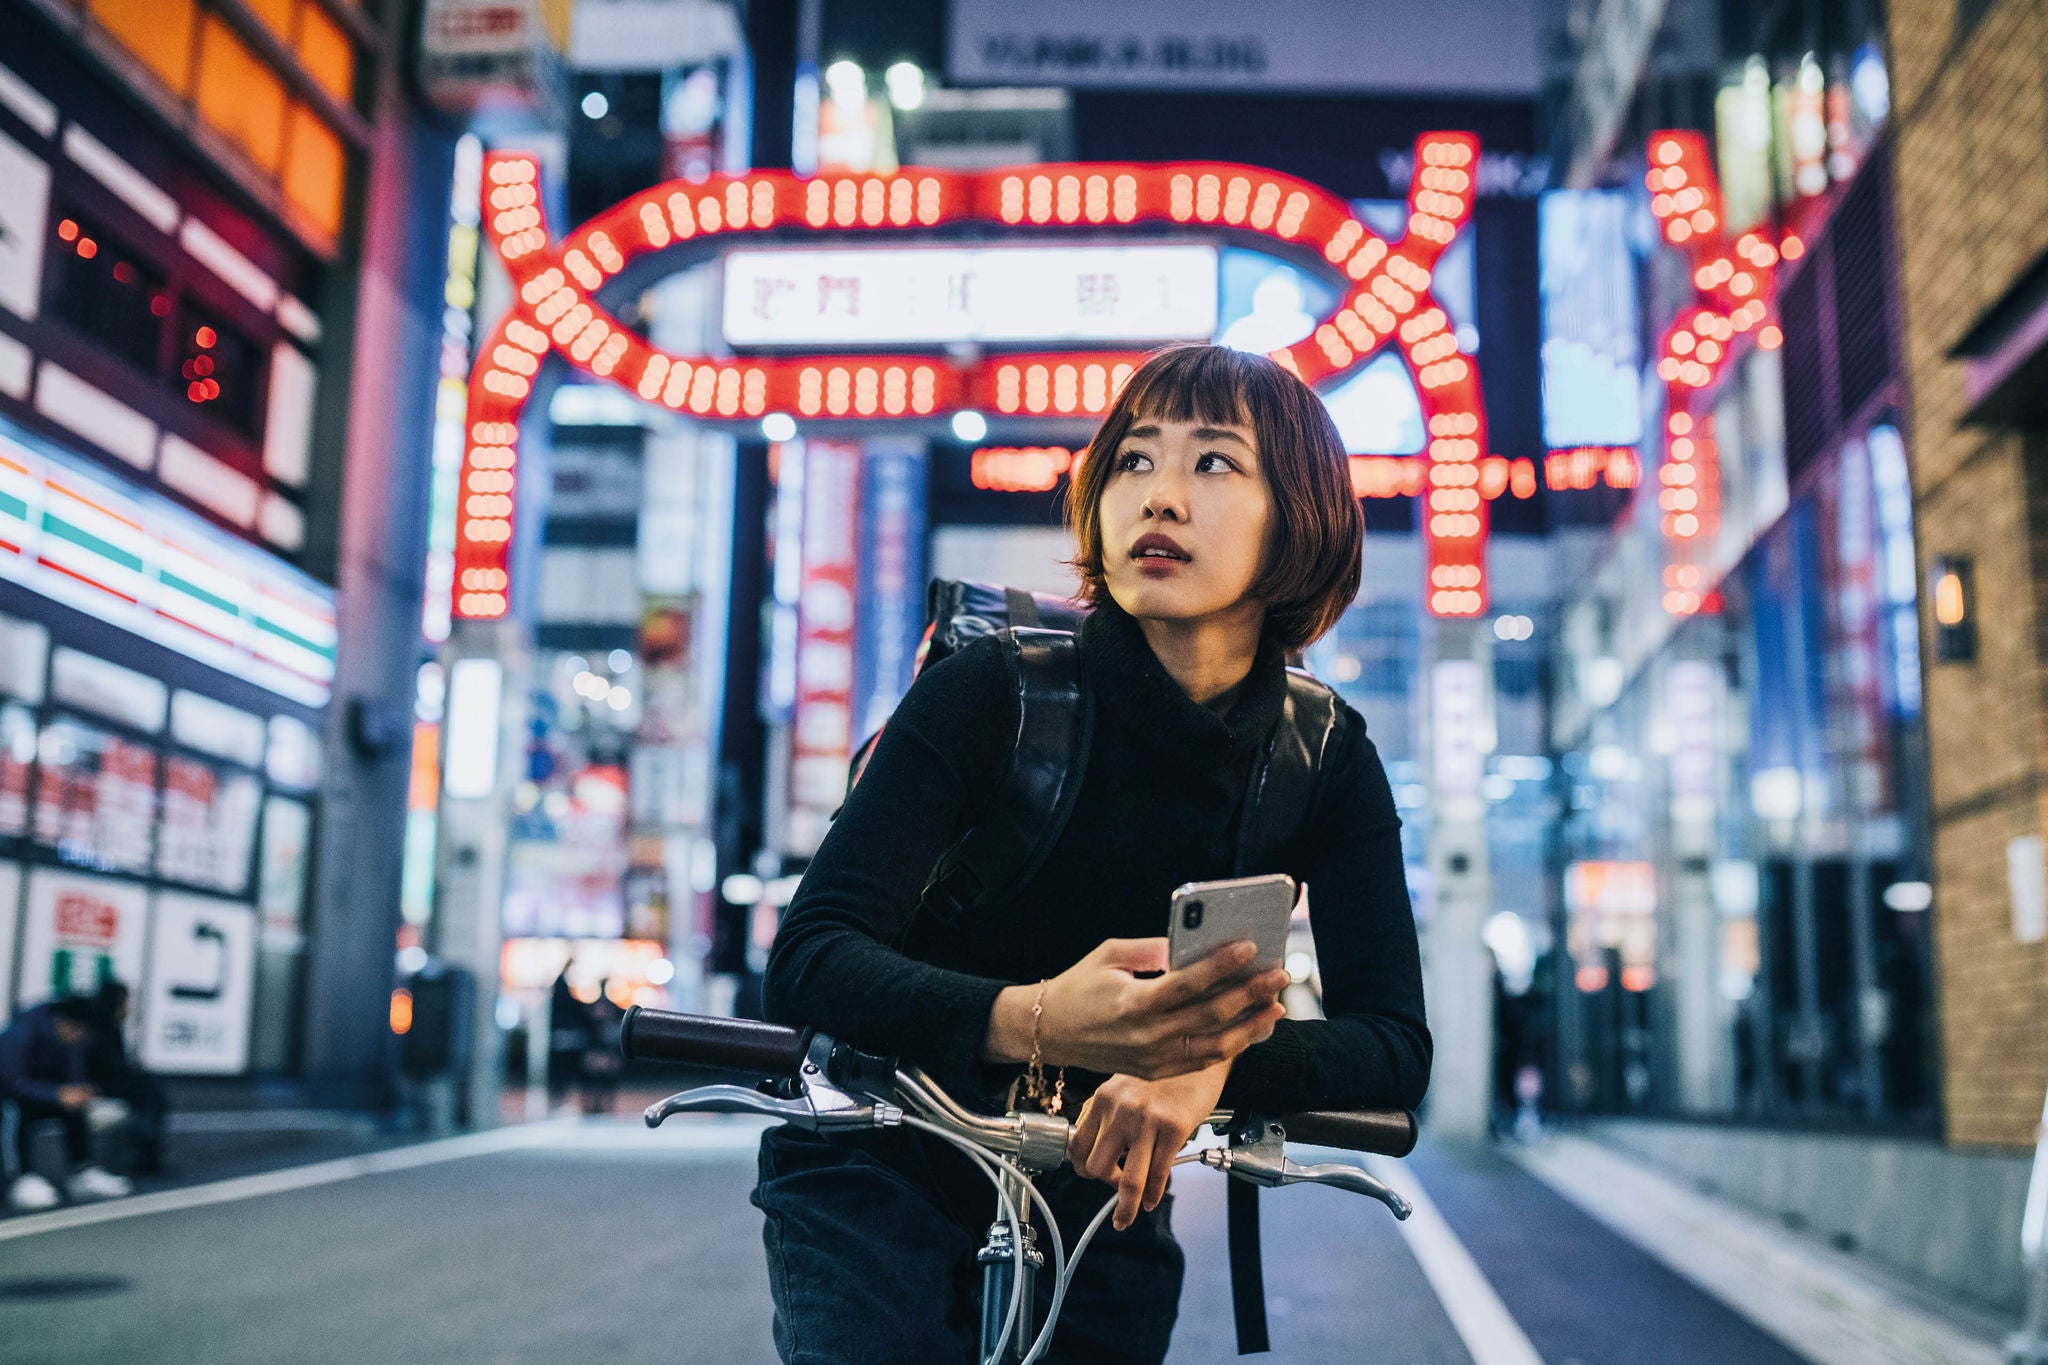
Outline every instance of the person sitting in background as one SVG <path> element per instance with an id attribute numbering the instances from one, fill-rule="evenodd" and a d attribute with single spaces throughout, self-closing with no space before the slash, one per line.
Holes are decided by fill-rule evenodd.
<path id="1" fill-rule="evenodd" d="M 10 1205 L 21 1210 L 47 1209 L 60 1201 L 58 1189 L 34 1169 L 32 1132 L 42 1121 L 55 1120 L 62 1124 L 68 1173 L 66 1185 L 72 1199 L 116 1197 L 130 1193 L 130 1182 L 91 1163 L 87 1110 L 99 1093 L 88 1080 L 88 1053 L 96 1012 L 94 1001 L 72 996 L 23 1009 L 0 1036 L 0 1160 L 8 1163 Z"/>
<path id="2" fill-rule="evenodd" d="M 102 982 L 94 1002 L 97 1014 L 88 1048 L 87 1079 L 106 1099 L 126 1105 L 120 1124 L 131 1148 L 134 1175 L 151 1176 L 162 1174 L 167 1102 L 162 1084 L 129 1053 L 125 1036 L 131 993 L 126 983 L 110 978 Z"/>

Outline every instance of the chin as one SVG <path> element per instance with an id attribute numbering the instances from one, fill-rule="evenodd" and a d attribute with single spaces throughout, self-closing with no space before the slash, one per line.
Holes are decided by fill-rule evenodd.
<path id="1" fill-rule="evenodd" d="M 1199 591 L 1194 585 L 1154 581 L 1137 577 L 1136 581 L 1111 581 L 1108 586 L 1112 597 L 1127 614 L 1135 618 L 1161 620 L 1195 620 L 1213 614 L 1220 609 L 1219 604 L 1207 600 L 1211 595 Z"/>

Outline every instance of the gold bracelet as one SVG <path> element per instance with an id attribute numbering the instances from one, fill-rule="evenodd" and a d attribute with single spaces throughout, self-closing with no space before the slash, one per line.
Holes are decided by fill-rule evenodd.
<path id="1" fill-rule="evenodd" d="M 1041 1032 L 1043 1009 L 1043 999 L 1047 982 L 1041 979 L 1032 1010 L 1033 1026 L 1032 1048 L 1025 1075 L 1025 1089 L 1027 1097 L 1039 1105 L 1046 1114 L 1057 1115 L 1062 1108 L 1065 1077 L 1065 1066 L 1058 1068 L 1056 1081 L 1049 1090 L 1046 1084 L 1041 1053 Z"/>

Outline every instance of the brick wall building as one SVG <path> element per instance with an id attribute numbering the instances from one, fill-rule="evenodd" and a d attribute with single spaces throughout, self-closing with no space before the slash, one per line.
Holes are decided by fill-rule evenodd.
<path id="1" fill-rule="evenodd" d="M 2048 947 L 2023 925 L 2028 888 L 2022 883 L 2015 917 L 2014 878 L 2039 880 L 2038 845 L 2012 844 L 2048 831 L 2048 708 L 2044 708 L 2044 658 L 2048 641 L 2048 424 L 2040 401 L 2042 357 L 2024 344 L 2043 319 L 2048 236 L 2048 8 L 2040 0 L 1890 0 L 1897 211 L 1918 536 L 1923 576 L 1945 557 L 1966 559 L 1974 587 L 1975 658 L 1945 661 L 1939 653 L 1932 591 L 1921 597 L 1936 869 L 1938 973 L 1947 1137 L 1955 1145 L 2031 1146 L 2048 1076 Z"/>

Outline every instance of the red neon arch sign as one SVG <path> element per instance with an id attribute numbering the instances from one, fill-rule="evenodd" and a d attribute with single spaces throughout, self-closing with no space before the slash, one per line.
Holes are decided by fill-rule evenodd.
<path id="1" fill-rule="evenodd" d="M 888 356 L 715 357 L 668 354 L 628 330 L 596 300 L 598 292 L 636 259 L 687 243 L 751 233 L 924 231 L 965 222 L 1010 229 L 1197 225 L 1261 235 L 1293 248 L 1314 250 L 1347 280 L 1346 293 L 1307 339 L 1271 354 L 1307 383 L 1322 386 L 1356 371 L 1385 347 L 1397 348 L 1414 374 L 1428 437 L 1423 530 L 1428 609 L 1438 616 L 1473 617 L 1485 610 L 1486 501 L 1501 480 L 1481 478 L 1488 440 L 1477 363 L 1462 352 L 1445 310 L 1431 295 L 1431 269 L 1471 214 L 1479 141 L 1466 133 L 1427 133 L 1418 139 L 1406 232 L 1396 244 L 1384 240 L 1327 190 L 1271 171 L 1227 164 L 1053 165 L 965 174 L 908 167 L 892 176 L 797 176 L 779 171 L 664 184 L 631 197 L 551 244 L 539 206 L 538 163 L 524 154 L 494 154 L 485 159 L 484 235 L 513 278 L 515 303 L 479 346 L 469 388 L 451 607 L 458 618 L 490 619 L 506 613 L 521 419 L 542 361 L 553 351 L 577 368 L 672 409 L 712 421 L 753 419 L 775 411 L 833 419 L 918 420 L 970 406 L 1014 416 L 1099 416 L 1144 356 L 1139 352 L 1010 353 L 963 363 L 942 352 Z"/>
<path id="2" fill-rule="evenodd" d="M 1719 526 L 1720 480 L 1712 394 L 1734 353 L 1736 336 L 1754 333 L 1757 346 L 1768 351 L 1782 345 L 1783 333 L 1771 318 L 1777 291 L 1777 266 L 1803 253 L 1801 240 L 1789 231 L 1774 245 L 1764 228 L 1753 229 L 1730 242 L 1717 178 L 1702 135 L 1679 129 L 1652 134 L 1646 183 L 1667 243 L 1686 252 L 1693 267 L 1698 303 L 1677 316 L 1661 341 L 1657 370 L 1667 392 L 1659 502 L 1667 548 L 1663 604 L 1669 614 L 1684 616 L 1713 608 L 1716 597 L 1707 591 L 1705 559 Z"/>

